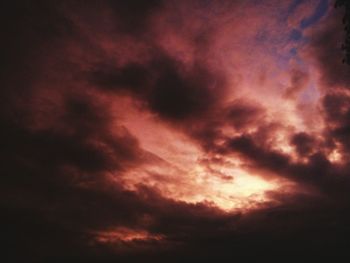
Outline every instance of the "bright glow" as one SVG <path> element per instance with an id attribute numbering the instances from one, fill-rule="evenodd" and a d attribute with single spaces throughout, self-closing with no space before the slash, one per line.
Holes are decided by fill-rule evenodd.
<path id="1" fill-rule="evenodd" d="M 264 192 L 276 190 L 280 187 L 281 182 L 271 180 L 267 181 L 261 177 L 253 175 L 244 168 L 244 163 L 236 157 L 209 155 L 203 151 L 191 140 L 167 125 L 159 122 L 152 116 L 138 112 L 136 108 L 134 111 L 129 111 L 127 116 L 122 121 L 129 131 L 137 137 L 142 148 L 149 152 L 149 156 L 144 156 L 147 160 L 144 164 L 126 172 L 122 176 L 118 175 L 114 179 L 128 189 L 137 191 L 137 187 L 141 184 L 155 189 L 165 197 L 192 203 L 204 202 L 210 203 L 227 211 L 238 209 L 251 209 L 269 200 Z M 116 115 L 121 107 L 115 107 Z M 220 159 L 216 164 L 213 158 Z M 120 103 L 128 103 L 126 100 Z"/>
<path id="2" fill-rule="evenodd" d="M 157 235 L 151 234 L 148 232 L 144 230 L 135 230 L 128 228 L 124 227 L 120 227 L 107 231 L 103 231 L 96 233 L 96 240 L 101 243 L 111 243 L 123 241 L 124 242 L 141 241 L 160 240 L 163 238 L 161 235 Z"/>

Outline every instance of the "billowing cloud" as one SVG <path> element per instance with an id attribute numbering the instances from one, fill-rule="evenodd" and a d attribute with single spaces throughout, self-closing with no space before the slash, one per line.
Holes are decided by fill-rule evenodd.
<path id="1" fill-rule="evenodd" d="M 184 258 L 194 261 L 251 259 L 278 260 L 289 255 L 311 255 L 318 259 L 331 254 L 333 260 L 346 252 L 346 238 L 349 233 L 349 130 L 350 102 L 348 66 L 342 63 L 341 43 L 344 36 L 339 13 L 326 1 L 92 1 L 84 2 L 67 0 L 53 3 L 46 1 L 14 1 L 1 4 L 2 47 L 0 124 L 1 152 L 1 203 L 3 236 L 6 241 L 4 260 L 8 262 L 50 262 L 54 261 L 97 262 L 163 261 L 178 262 Z"/>

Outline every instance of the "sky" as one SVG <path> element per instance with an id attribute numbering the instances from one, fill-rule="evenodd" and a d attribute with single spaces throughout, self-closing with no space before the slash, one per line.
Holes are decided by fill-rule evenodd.
<path id="1" fill-rule="evenodd" d="M 337 257 L 348 256 L 346 240 L 350 233 L 350 67 L 342 62 L 344 54 L 340 47 L 345 38 L 342 22 L 344 10 L 335 8 L 332 0 L 216 0 L 171 0 L 33 1 L 25 0 L 1 2 L 0 139 L 1 164 L 0 202 L 3 245 L 2 262 L 179 262 L 185 259 L 195 262 L 235 260 L 255 260 L 271 262 L 298 258 L 329 259 L 337 262 Z"/>

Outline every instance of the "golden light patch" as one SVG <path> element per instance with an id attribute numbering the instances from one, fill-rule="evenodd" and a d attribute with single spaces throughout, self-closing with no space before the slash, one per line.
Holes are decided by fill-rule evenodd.
<path id="1" fill-rule="evenodd" d="M 113 243 L 123 241 L 123 242 L 142 241 L 158 241 L 164 238 L 160 235 L 157 235 L 149 233 L 148 231 L 142 230 L 136 230 L 124 227 L 120 227 L 107 231 L 103 231 L 96 233 L 96 241 L 100 242 L 101 243 Z"/>
<path id="2" fill-rule="evenodd" d="M 128 170 L 122 175 L 118 175 L 114 179 L 128 190 L 136 191 L 141 184 L 150 187 L 160 193 L 166 198 L 193 203 L 203 202 L 217 206 L 222 209 L 228 211 L 239 209 L 243 210 L 252 209 L 265 202 L 270 201 L 264 192 L 277 190 L 280 184 L 272 180 L 267 180 L 257 175 L 253 175 L 245 169 L 241 160 L 236 157 L 209 154 L 204 151 L 189 138 L 149 115 L 138 113 L 136 109 L 135 112 L 129 111 L 127 117 L 121 121 L 138 140 L 142 148 L 149 153 L 144 156 L 145 162 L 136 168 Z"/>

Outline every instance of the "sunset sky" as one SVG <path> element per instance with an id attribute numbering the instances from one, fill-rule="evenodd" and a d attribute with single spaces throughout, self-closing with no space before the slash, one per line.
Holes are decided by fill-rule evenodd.
<path id="1" fill-rule="evenodd" d="M 345 35 L 342 20 L 344 9 L 335 7 L 332 0 L 88 0 L 36 1 L 20 0 L 1 3 L 1 39 L 0 103 L 1 172 L 0 193 L 2 237 L 5 244 L 1 262 L 52 262 L 183 262 L 187 259 L 193 262 L 258 259 L 263 262 L 306 256 L 317 258 L 331 257 L 331 262 L 338 262 L 335 257 L 346 254 L 350 229 L 350 66 L 342 62 L 344 54 L 341 48 Z"/>

